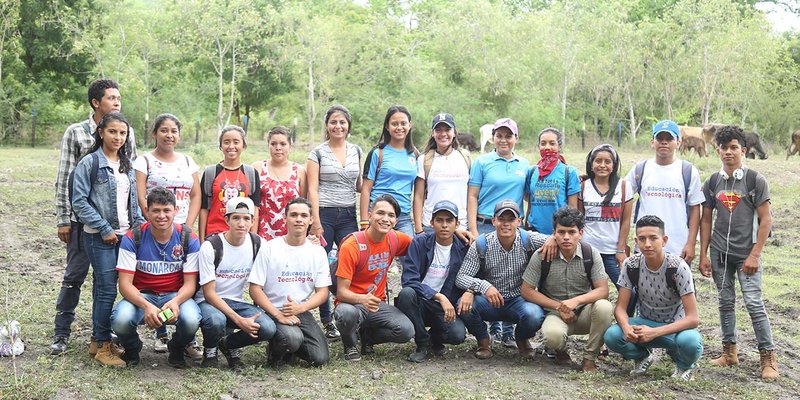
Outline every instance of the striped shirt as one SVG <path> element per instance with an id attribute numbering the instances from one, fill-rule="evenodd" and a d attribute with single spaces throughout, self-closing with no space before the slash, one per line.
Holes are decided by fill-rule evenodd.
<path id="1" fill-rule="evenodd" d="M 361 165 L 361 149 L 355 144 L 345 142 L 347 151 L 346 155 L 345 166 L 343 167 L 326 141 L 310 151 L 307 159 L 319 165 L 319 207 L 356 207 L 356 187 Z"/>
<path id="2" fill-rule="evenodd" d="M 92 112 L 87 120 L 69 126 L 62 137 L 59 163 L 57 175 L 55 201 L 57 226 L 66 226 L 76 219 L 72 214 L 71 202 L 69 198 L 69 176 L 81 158 L 90 151 L 94 143 L 93 133 L 96 129 L 97 125 L 94 120 L 94 112 Z M 131 160 L 135 159 L 136 153 L 136 144 L 133 130 L 131 126 L 130 133 L 132 148 Z"/>
<path id="3" fill-rule="evenodd" d="M 519 234 L 516 237 L 512 249 L 508 252 L 501 246 L 495 231 L 486 235 L 485 267 L 481 269 L 481 264 L 477 250 L 477 241 L 472 244 L 468 250 L 456 279 L 456 286 L 465 290 L 471 289 L 480 294 L 485 294 L 491 287 L 495 287 L 505 299 L 513 298 L 521 295 L 522 276 L 528 262 L 527 255 Z M 531 248 L 536 250 L 543 246 L 549 235 L 533 232 L 528 232 Z M 480 273 L 484 279 L 475 277 Z"/>

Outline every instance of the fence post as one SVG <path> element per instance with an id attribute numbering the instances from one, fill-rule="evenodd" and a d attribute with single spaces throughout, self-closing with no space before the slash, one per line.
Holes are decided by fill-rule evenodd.
<path id="1" fill-rule="evenodd" d="M 35 147 L 36 127 L 36 120 L 38 113 L 36 109 L 35 108 L 31 110 L 32 116 L 32 127 L 31 144 L 31 148 Z"/>

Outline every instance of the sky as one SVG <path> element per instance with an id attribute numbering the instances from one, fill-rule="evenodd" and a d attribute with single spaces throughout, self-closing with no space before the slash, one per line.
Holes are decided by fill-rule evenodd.
<path id="1" fill-rule="evenodd" d="M 772 25 L 775 32 L 780 33 L 791 31 L 795 32 L 800 31 L 800 15 L 791 12 L 785 9 L 785 7 L 779 6 L 773 3 L 764 2 L 756 4 L 756 8 L 765 12 L 767 18 Z M 792 1 L 796 4 L 797 4 L 797 1 Z"/>

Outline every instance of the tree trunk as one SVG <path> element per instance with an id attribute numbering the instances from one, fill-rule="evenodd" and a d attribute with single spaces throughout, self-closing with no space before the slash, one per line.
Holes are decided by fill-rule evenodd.
<path id="1" fill-rule="evenodd" d="M 218 97 L 217 122 L 217 133 L 220 134 L 223 128 L 222 123 L 223 114 L 224 92 L 223 94 L 224 86 L 224 75 L 223 77 L 224 69 L 224 50 L 220 41 L 220 39 L 216 39 L 216 42 L 218 54 L 218 66 L 217 70 L 218 78 Z"/>
<path id="2" fill-rule="evenodd" d="M 230 124 L 231 117 L 233 110 L 234 101 L 236 89 L 235 85 L 236 83 L 236 58 L 237 54 L 236 49 L 236 39 L 234 39 L 232 43 L 231 50 L 232 55 L 231 60 L 232 71 L 230 85 L 230 100 L 227 115 L 226 121 L 226 125 Z"/>
<path id="3" fill-rule="evenodd" d="M 310 145 L 312 149 L 315 144 L 315 137 L 314 122 L 316 115 L 315 109 L 314 92 L 313 67 L 313 55 L 308 64 L 308 75 L 309 77 L 307 91 L 308 89 L 308 119 L 309 139 Z"/>

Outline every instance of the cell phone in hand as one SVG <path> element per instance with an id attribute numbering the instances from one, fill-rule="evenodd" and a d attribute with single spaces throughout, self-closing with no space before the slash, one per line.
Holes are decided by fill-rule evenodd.
<path id="1" fill-rule="evenodd" d="M 161 311 L 158 315 L 158 316 L 162 323 L 163 323 L 171 319 L 174 315 L 173 311 L 171 309 L 167 308 L 167 309 Z"/>

